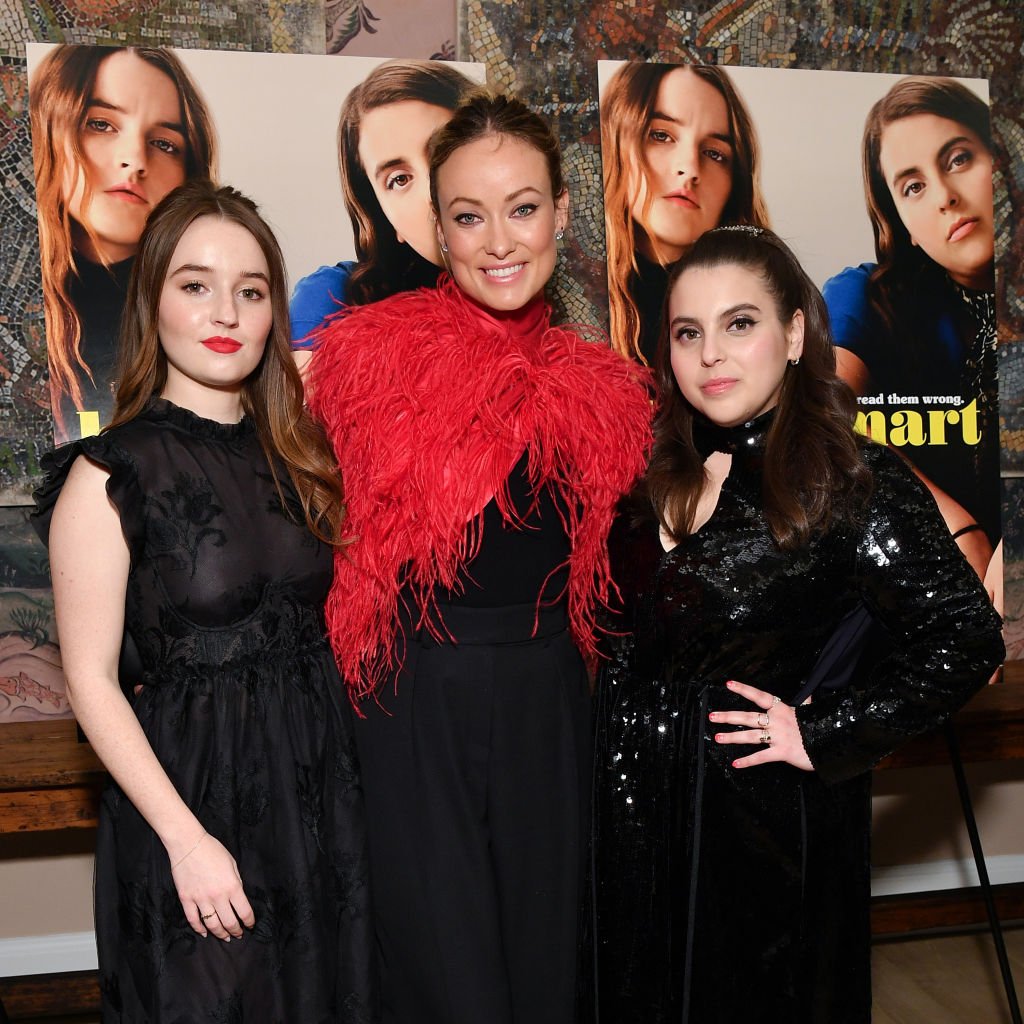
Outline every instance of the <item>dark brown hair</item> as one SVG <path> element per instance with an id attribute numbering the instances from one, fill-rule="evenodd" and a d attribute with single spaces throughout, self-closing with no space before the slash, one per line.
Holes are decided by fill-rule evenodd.
<path id="1" fill-rule="evenodd" d="M 992 153 L 992 139 L 988 106 L 975 93 L 953 79 L 937 77 L 911 77 L 900 80 L 871 108 L 865 123 L 862 147 L 862 168 L 867 208 L 874 237 L 877 266 L 871 277 L 871 302 L 890 331 L 895 331 L 897 325 L 910 343 L 919 317 L 915 311 L 905 316 L 903 309 L 916 310 L 921 290 L 932 288 L 945 277 L 945 270 L 937 264 L 919 247 L 914 245 L 900 216 L 881 167 L 881 147 L 884 130 L 892 123 L 916 115 L 929 114 L 953 121 L 971 130 Z"/>
<path id="2" fill-rule="evenodd" d="M 730 140 L 734 153 L 731 191 L 719 221 L 723 224 L 748 224 L 769 227 L 768 209 L 760 188 L 759 145 L 753 122 L 740 95 L 725 70 L 711 65 L 683 65 L 628 63 L 619 68 L 604 89 L 601 102 L 602 157 L 604 173 L 606 242 L 609 284 L 610 332 L 614 349 L 625 355 L 640 358 L 641 317 L 629 286 L 631 274 L 636 271 L 637 227 L 632 211 L 636 195 L 636 169 L 647 170 L 643 141 L 654 114 L 658 91 L 665 76 L 683 67 L 721 94 L 728 110 Z"/>
<path id="3" fill-rule="evenodd" d="M 360 304 L 379 300 L 404 289 L 403 281 L 418 258 L 410 247 L 398 241 L 395 230 L 381 208 L 359 154 L 360 128 L 363 117 L 370 111 L 400 102 L 418 101 L 453 111 L 477 85 L 447 62 L 431 60 L 395 60 L 381 64 L 347 95 L 340 113 L 337 135 L 339 169 L 344 200 L 353 228 L 357 265 L 347 283 L 347 297 L 351 303 Z"/>
<path id="4" fill-rule="evenodd" d="M 460 106 L 449 122 L 434 133 L 429 144 L 430 192 L 435 213 L 438 209 L 437 188 L 437 172 L 457 150 L 478 140 L 494 136 L 506 136 L 523 142 L 540 152 L 547 163 L 553 199 L 557 199 L 566 192 L 558 140 L 545 120 L 516 98 L 479 90 Z"/>
<path id="5" fill-rule="evenodd" d="M 783 549 L 794 549 L 838 522 L 855 519 L 870 492 L 871 478 L 853 428 L 856 405 L 852 391 L 835 375 L 835 356 L 825 301 L 790 249 L 773 233 L 765 229 L 721 228 L 704 233 L 676 265 L 670 277 L 669 296 L 678 279 L 690 269 L 712 270 L 725 265 L 740 266 L 760 276 L 774 300 L 779 321 L 789 325 L 798 309 L 804 317 L 803 351 L 798 365 L 787 366 L 776 411 L 767 434 L 763 474 L 763 495 L 766 519 L 776 543 Z M 703 461 L 693 442 L 694 411 L 678 387 L 671 365 L 671 341 L 666 322 L 659 342 L 655 369 L 661 404 L 654 423 L 655 445 L 646 478 L 646 494 L 663 528 L 678 541 L 691 532 L 698 502 L 706 483 Z"/>
<path id="6" fill-rule="evenodd" d="M 216 217 L 242 226 L 253 236 L 267 261 L 273 321 L 261 362 L 242 386 L 242 408 L 250 415 L 276 481 L 275 457 L 283 463 L 297 492 L 310 529 L 323 541 L 337 543 L 343 512 L 343 494 L 339 473 L 323 432 L 304 409 L 302 382 L 291 355 L 288 310 L 288 293 L 283 258 L 278 243 L 253 202 L 232 188 L 197 179 L 170 192 L 149 216 L 132 272 L 122 321 L 118 357 L 118 381 L 113 418 L 106 430 L 131 420 L 163 389 L 167 376 L 167 360 L 158 336 L 159 305 L 171 258 L 183 234 L 198 217 Z"/>

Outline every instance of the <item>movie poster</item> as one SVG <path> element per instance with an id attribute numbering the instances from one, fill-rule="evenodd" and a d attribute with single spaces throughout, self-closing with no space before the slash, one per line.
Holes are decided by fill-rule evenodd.
<path id="1" fill-rule="evenodd" d="M 385 105 L 379 95 L 353 116 L 367 118 L 361 138 L 357 120 L 355 160 L 373 160 L 374 179 L 356 181 L 346 201 L 339 175 L 339 117 L 347 97 L 359 86 L 370 92 L 383 58 L 347 57 L 150 48 L 128 51 L 96 46 L 28 44 L 27 49 L 51 397 L 56 442 L 96 434 L 111 416 L 117 331 L 133 259 L 148 212 L 175 186 L 192 177 L 208 176 L 238 188 L 256 201 L 280 241 L 293 288 L 305 282 L 301 311 L 334 309 L 346 298 L 345 282 L 358 267 L 350 208 L 378 245 L 419 281 L 441 262 L 428 212 L 424 145 L 429 126 L 446 120 L 448 95 L 484 81 L 484 66 L 449 62 L 391 61 L 389 73 L 391 93 L 404 99 Z"/>
<path id="2" fill-rule="evenodd" d="M 999 602 L 1001 539 L 991 143 L 987 81 L 802 70 L 677 66 L 601 61 L 599 71 L 611 330 L 620 347 L 651 361 L 658 338 L 668 270 L 699 233 L 726 223 L 770 226 L 790 244 L 826 298 L 837 346 L 838 370 L 858 395 L 857 429 L 904 454 L 930 490 L 963 552 Z"/>

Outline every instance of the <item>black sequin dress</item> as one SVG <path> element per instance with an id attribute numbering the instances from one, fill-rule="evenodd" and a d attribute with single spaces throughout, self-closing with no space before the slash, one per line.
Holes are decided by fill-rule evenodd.
<path id="1" fill-rule="evenodd" d="M 861 1024 L 870 1020 L 869 901 L 870 769 L 905 739 L 934 727 L 980 687 L 1003 655 L 998 619 L 977 579 L 955 547 L 928 494 L 892 450 L 867 443 L 864 456 L 874 475 L 874 492 L 861 527 L 837 529 L 796 552 L 782 552 L 772 542 L 762 510 L 761 466 L 766 418 L 762 417 L 713 446 L 733 453 L 732 466 L 711 519 L 671 551 L 664 552 L 654 520 L 639 524 L 620 517 L 609 544 L 624 605 L 597 688 L 594 880 L 598 1012 L 602 1024 L 735 1024 L 746 1019 L 806 1024 Z M 848 689 L 819 692 L 797 715 L 815 773 L 776 763 L 736 771 L 730 761 L 759 747 L 715 744 L 710 710 L 757 710 L 724 687 L 737 679 L 792 701 L 836 626 L 862 600 L 887 638 L 880 655 L 860 662 Z"/>
<path id="2" fill-rule="evenodd" d="M 362 796 L 351 731 L 351 710 L 323 632 L 322 606 L 332 574 L 332 553 L 308 532 L 286 473 L 278 470 L 291 515 L 285 514 L 251 423 L 223 426 L 162 401 L 155 401 L 137 419 L 108 433 L 65 446 L 47 457 L 48 478 L 38 494 L 37 525 L 45 540 L 52 510 L 72 462 L 81 453 L 110 471 L 107 490 L 117 509 L 132 559 L 127 587 L 122 684 L 156 756 L 188 806 L 234 857 L 256 920 L 254 930 L 229 943 L 196 935 L 185 919 L 162 842 L 113 782 L 103 796 L 97 848 L 96 919 L 104 1022 L 259 1022 L 263 1024 L 360 1024 L 373 1019 L 373 950 Z"/>

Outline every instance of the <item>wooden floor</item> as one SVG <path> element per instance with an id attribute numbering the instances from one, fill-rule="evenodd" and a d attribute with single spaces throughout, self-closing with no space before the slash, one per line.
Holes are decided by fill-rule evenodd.
<path id="1" fill-rule="evenodd" d="M 976 934 L 876 941 L 873 950 L 874 1024 L 1009 1024 L 1011 1020 L 991 939 L 987 931 Z M 1005 936 L 1019 998 L 1024 998 L 1024 924 L 1006 930 Z M 98 1024 L 98 1020 L 89 1014 L 71 1017 L 36 1019 L 32 1024 Z"/>
<path id="2" fill-rule="evenodd" d="M 1011 1019 L 991 936 L 986 931 L 968 935 L 876 941 L 873 948 L 874 1024 L 1010 1024 Z M 1024 929 L 1024 925 L 1004 932 L 1019 1001 L 1024 1005 Z"/>

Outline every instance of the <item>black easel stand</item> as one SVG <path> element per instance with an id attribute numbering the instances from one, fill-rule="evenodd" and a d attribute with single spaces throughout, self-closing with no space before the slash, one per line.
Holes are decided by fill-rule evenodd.
<path id="1" fill-rule="evenodd" d="M 1012 1024 L 1022 1024 L 1021 1012 L 1015 989 L 1000 922 L 994 900 L 984 854 L 973 809 L 973 804 L 967 782 L 954 725 L 951 719 L 946 723 L 945 730 L 950 759 L 957 786 L 965 823 L 968 832 L 997 957 L 1008 1002 Z"/>

